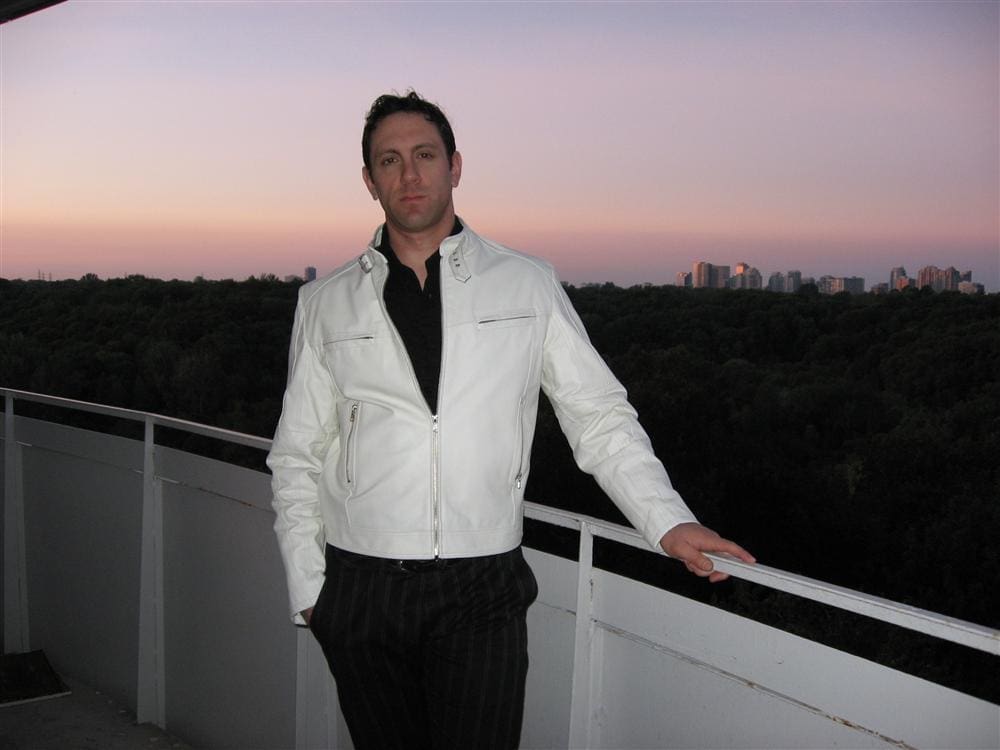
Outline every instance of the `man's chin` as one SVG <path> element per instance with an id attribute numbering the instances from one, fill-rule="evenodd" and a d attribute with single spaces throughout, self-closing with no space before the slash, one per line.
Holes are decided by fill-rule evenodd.
<path id="1" fill-rule="evenodd" d="M 444 215 L 431 217 L 421 214 L 410 213 L 409 215 L 394 215 L 391 222 L 399 231 L 414 234 L 432 230 L 440 225 L 444 223 Z"/>

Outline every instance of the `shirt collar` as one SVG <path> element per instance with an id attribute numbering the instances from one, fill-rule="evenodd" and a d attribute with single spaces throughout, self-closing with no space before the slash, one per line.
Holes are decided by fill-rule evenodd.
<path id="1" fill-rule="evenodd" d="M 384 255 L 391 265 L 400 263 L 391 245 L 388 232 L 384 223 L 379 229 L 376 236 L 378 241 L 374 248 Z M 463 231 L 464 227 L 460 220 L 456 215 L 452 229 L 448 236 L 453 237 L 459 234 Z M 440 252 L 431 255 L 427 262 L 430 263 L 432 258 L 439 258 Z"/>

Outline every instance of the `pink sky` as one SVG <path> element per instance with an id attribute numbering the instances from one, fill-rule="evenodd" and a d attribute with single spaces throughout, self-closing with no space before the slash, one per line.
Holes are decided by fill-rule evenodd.
<path id="1" fill-rule="evenodd" d="M 1000 102 L 1000 4 L 993 2 L 897 3 L 382 4 L 269 2 L 94 2 L 75 0 L 0 26 L 0 94 L 2 98 L 0 276 L 72 278 L 82 275 L 237 278 L 259 273 L 298 274 L 306 264 L 328 272 L 361 250 L 381 216 L 361 184 L 359 142 L 364 111 L 378 93 L 412 87 L 444 106 L 453 122 L 466 168 L 455 200 L 459 213 L 481 233 L 553 261 L 566 280 L 670 283 L 696 259 L 732 265 L 745 260 L 761 270 L 864 276 L 869 284 L 886 280 L 891 266 L 955 265 L 994 292 L 1000 290 Z"/>

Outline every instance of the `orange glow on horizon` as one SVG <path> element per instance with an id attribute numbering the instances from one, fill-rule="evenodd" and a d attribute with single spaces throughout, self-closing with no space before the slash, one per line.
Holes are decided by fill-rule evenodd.
<path id="1" fill-rule="evenodd" d="M 1000 4 L 677 4 L 577 5 L 391 4 L 65 3 L 0 26 L 0 148 L 0 276 L 32 278 L 40 271 L 58 277 L 129 272 L 184 278 L 299 273 L 304 263 L 328 270 L 363 248 L 382 215 L 361 184 L 359 142 L 364 113 L 378 92 L 412 87 L 445 106 L 465 161 L 455 208 L 478 232 L 551 259 L 568 278 L 670 280 L 697 258 L 771 268 L 879 277 L 894 265 L 960 265 L 991 290 L 1000 291 Z M 449 48 L 447 57 L 407 55 L 415 22 L 424 30 L 423 43 Z M 377 31 L 383 55 L 369 55 L 369 39 Z"/>

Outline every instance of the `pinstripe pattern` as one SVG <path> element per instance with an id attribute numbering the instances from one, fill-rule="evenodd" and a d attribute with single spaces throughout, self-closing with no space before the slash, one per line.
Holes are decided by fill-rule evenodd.
<path id="1" fill-rule="evenodd" d="M 414 571 L 402 570 L 391 561 L 363 556 L 327 547 L 327 578 L 310 622 L 337 682 L 340 702 L 358 750 L 391 748 L 455 750 L 516 748 L 519 743 L 527 668 L 526 610 L 538 593 L 535 579 L 519 548 L 505 554 L 447 561 L 447 565 Z"/>

